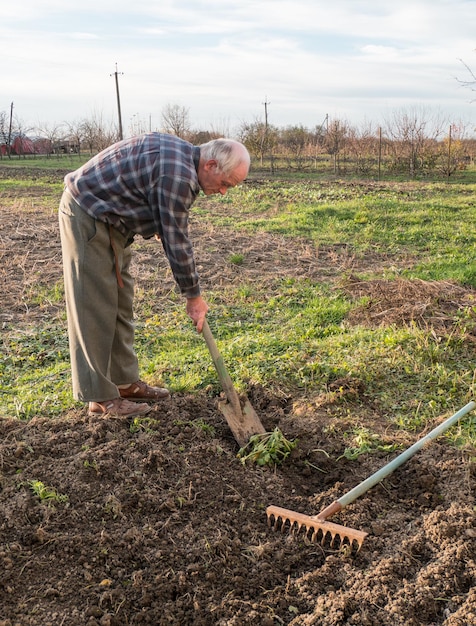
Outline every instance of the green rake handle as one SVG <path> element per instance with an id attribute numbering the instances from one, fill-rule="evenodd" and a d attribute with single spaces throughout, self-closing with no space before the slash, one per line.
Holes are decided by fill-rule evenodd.
<path id="1" fill-rule="evenodd" d="M 333 503 L 316 516 L 318 519 L 324 519 L 341 510 L 346 506 L 351 503 L 385 478 L 422 448 L 424 447 L 427 442 L 434 439 L 447 430 L 463 416 L 472 410 L 476 407 L 476 402 L 471 401 L 457 412 L 439 425 L 418 441 L 387 464 Z"/>

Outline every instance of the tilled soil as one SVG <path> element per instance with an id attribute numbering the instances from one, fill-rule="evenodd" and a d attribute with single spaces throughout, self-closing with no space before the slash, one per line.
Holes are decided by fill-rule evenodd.
<path id="1" fill-rule="evenodd" d="M 457 450 L 441 440 L 432 442 L 389 477 L 335 516 L 334 522 L 369 533 L 360 551 L 350 550 L 346 542 L 316 544 L 303 534 L 281 533 L 267 526 L 266 507 L 273 504 L 312 516 L 399 454 L 380 451 L 351 460 L 344 458 L 344 434 L 352 426 L 338 409 L 345 403 L 353 417 L 381 436 L 382 443 L 408 447 L 424 433 L 410 436 L 392 428 L 366 394 L 361 380 L 336 380 L 322 398 L 278 397 L 262 387 L 251 387 L 247 394 L 267 431 L 278 427 L 291 439 L 298 438 L 298 446 L 282 466 L 274 469 L 242 464 L 236 455 L 238 448 L 212 396 L 177 394 L 155 406 L 147 421 L 95 418 L 75 409 L 58 418 L 35 417 L 26 423 L 7 416 L 0 418 L 0 626 L 244 626 L 248 625 L 337 626 L 470 626 L 476 623 L 475 450 Z M 61 270 L 55 215 L 11 210 L 0 214 L 0 278 L 6 282 L 0 323 L 33 324 L 36 315 L 55 314 L 54 304 L 34 310 L 27 305 L 28 281 L 36 275 L 31 268 L 44 267 L 45 280 L 57 280 Z M 375 264 L 377 259 L 354 260 L 348 250 L 324 249 L 313 255 L 310 242 L 297 243 L 296 261 L 280 253 L 287 241 L 271 236 L 245 242 L 256 261 L 248 267 L 227 267 L 225 256 L 246 244 L 241 236 L 231 239 L 198 224 L 195 229 L 203 282 L 230 279 L 233 272 L 247 272 L 247 282 L 256 274 L 263 283 L 279 270 L 306 274 L 313 278 L 338 274 L 339 265 L 358 273 L 360 263 Z M 409 284 L 364 283 L 355 279 L 348 284 L 349 293 L 366 291 L 374 300 L 357 321 L 378 324 L 392 310 L 392 322 L 413 320 L 440 321 L 439 332 L 449 332 L 456 302 L 466 302 L 475 295 L 452 286 L 419 283 L 409 308 L 401 299 Z M 157 255 L 140 245 L 136 252 L 137 276 L 143 288 L 152 288 L 147 268 L 157 267 Z M 48 487 L 50 497 L 42 499 L 31 489 L 36 480 Z"/>
<path id="2" fill-rule="evenodd" d="M 174 396 L 156 408 L 150 422 L 138 428 L 124 420 L 89 418 L 74 412 L 59 419 L 35 418 L 27 423 L 1 419 L 0 577 L 3 624 L 40 625 L 252 625 L 256 624 L 329 625 L 354 624 L 467 626 L 476 623 L 476 598 L 474 594 L 476 533 L 474 501 L 475 464 L 468 454 L 435 442 L 335 518 L 338 523 L 370 533 L 358 553 L 350 553 L 345 543 L 329 547 L 268 528 L 265 507 L 272 504 L 313 515 L 386 462 L 385 456 L 355 462 L 329 460 L 321 451 L 340 449 L 343 424 L 336 423 L 324 413 L 293 416 L 289 406 L 280 406 L 260 389 L 249 396 L 267 429 L 279 425 L 288 436 L 299 436 L 300 446 L 280 470 L 244 466 L 236 456 L 237 447 L 212 400 L 201 397 Z M 68 501 L 40 500 L 28 485 L 38 479 Z M 197 418 L 216 428 L 213 436 L 197 424 Z"/>

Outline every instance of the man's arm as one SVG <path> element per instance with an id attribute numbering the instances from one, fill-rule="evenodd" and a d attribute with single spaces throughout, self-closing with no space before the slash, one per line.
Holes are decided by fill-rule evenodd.
<path id="1" fill-rule="evenodd" d="M 188 228 L 189 210 L 195 199 L 190 184 L 184 181 L 164 177 L 160 182 L 160 186 L 154 187 L 149 196 L 149 205 L 156 207 L 157 216 L 158 236 L 162 244 L 174 276 L 182 294 L 188 298 L 200 296 L 199 279 L 196 269 L 192 244 L 189 238 Z"/>

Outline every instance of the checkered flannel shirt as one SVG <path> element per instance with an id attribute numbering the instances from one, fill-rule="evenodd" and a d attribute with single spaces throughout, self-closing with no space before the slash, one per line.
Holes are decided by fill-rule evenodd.
<path id="1" fill-rule="evenodd" d="M 192 245 L 188 233 L 189 210 L 200 190 L 197 173 L 200 154 L 200 148 L 174 136 L 158 133 L 149 133 L 115 143 L 94 157 L 84 165 L 65 177 L 65 187 L 83 210 L 96 219 L 111 224 L 127 237 L 137 234 L 147 238 L 159 235 L 176 281 L 182 293 L 188 297 L 200 295 L 199 280 L 195 265 Z"/>

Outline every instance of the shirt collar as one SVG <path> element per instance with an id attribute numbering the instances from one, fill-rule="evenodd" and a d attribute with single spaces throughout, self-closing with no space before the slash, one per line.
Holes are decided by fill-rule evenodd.
<path id="1" fill-rule="evenodd" d="M 196 146 L 195 146 L 193 148 L 193 159 L 196 171 L 198 172 L 200 156 L 200 147 Z"/>

